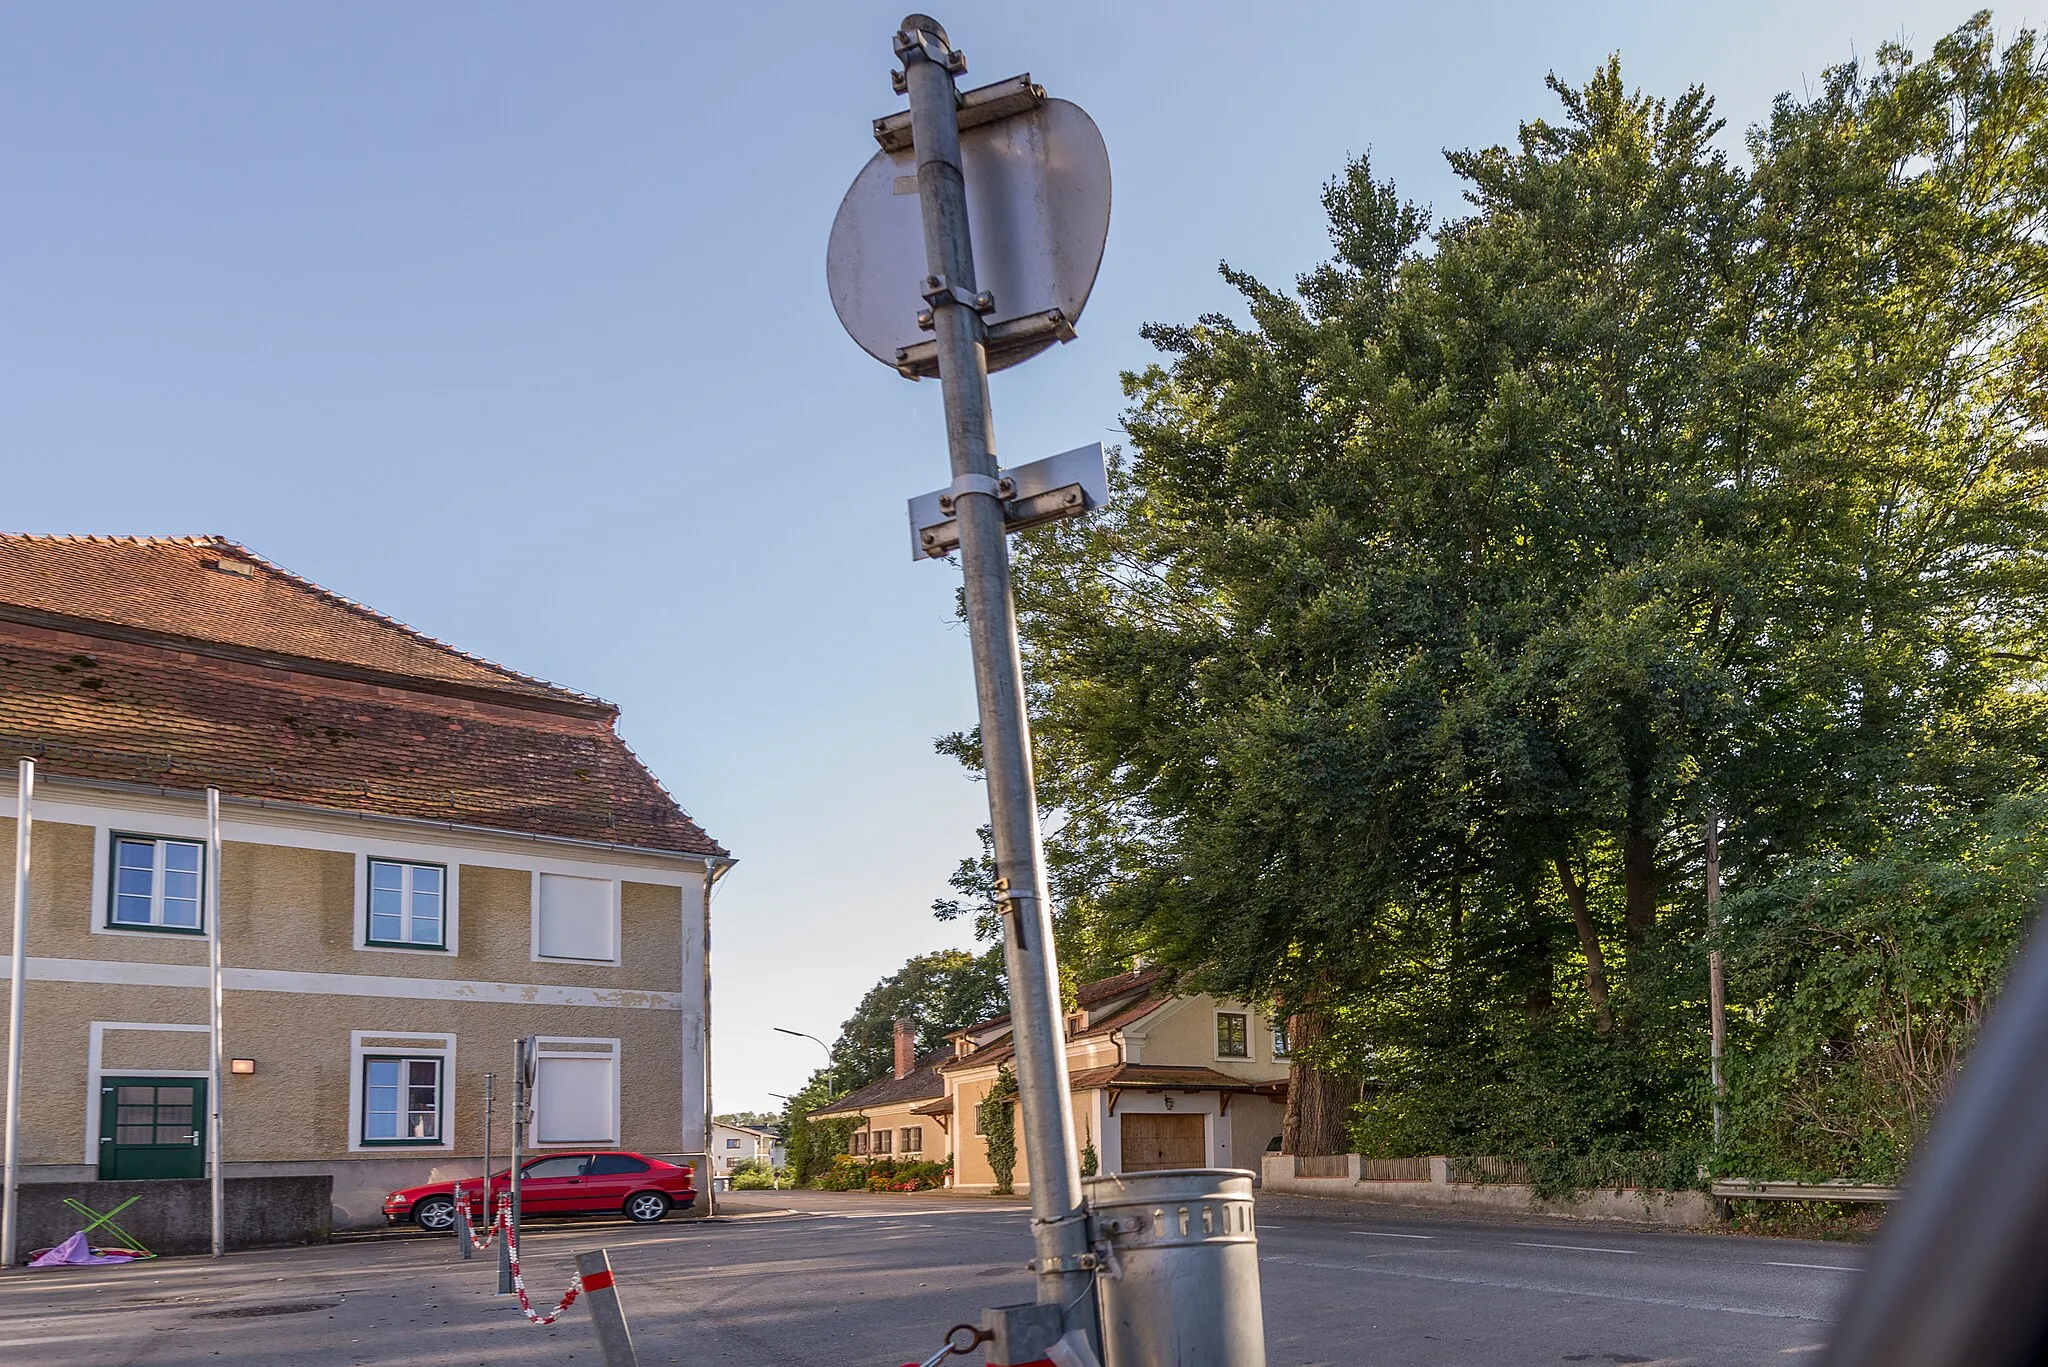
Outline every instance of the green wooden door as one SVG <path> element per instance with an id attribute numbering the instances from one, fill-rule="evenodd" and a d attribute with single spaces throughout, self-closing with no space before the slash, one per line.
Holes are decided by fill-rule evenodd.
<path id="1" fill-rule="evenodd" d="M 204 1175 L 205 1152 L 206 1080 L 199 1078 L 109 1077 L 102 1079 L 99 1176 L 103 1180 L 198 1178 Z"/>

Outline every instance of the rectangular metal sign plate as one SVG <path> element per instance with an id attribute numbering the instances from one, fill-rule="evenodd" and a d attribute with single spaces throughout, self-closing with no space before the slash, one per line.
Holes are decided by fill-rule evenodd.
<path id="1" fill-rule="evenodd" d="M 1000 473 L 1014 487 L 1005 500 L 1005 526 L 1011 532 L 1091 511 L 1108 502 L 1106 459 L 1101 443 L 1093 443 Z M 940 504 L 949 491 L 941 489 L 908 500 L 910 536 L 914 561 L 943 557 L 959 546 L 954 518 Z"/>

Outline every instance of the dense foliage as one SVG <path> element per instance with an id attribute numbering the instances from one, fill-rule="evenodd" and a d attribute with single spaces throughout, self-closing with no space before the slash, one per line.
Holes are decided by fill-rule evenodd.
<path id="1" fill-rule="evenodd" d="M 936 1189 L 944 1186 L 951 1167 L 950 1162 L 887 1158 L 866 1160 L 843 1154 L 835 1158 L 829 1167 L 810 1184 L 817 1189 L 838 1191 L 909 1192 Z"/>
<path id="2" fill-rule="evenodd" d="M 2029 31 L 2000 44 L 1981 15 L 1917 60 L 1897 47 L 1831 71 L 1808 99 L 1782 98 L 1735 158 L 1704 91 L 1656 100 L 1630 91 L 1615 60 L 1578 87 L 1552 79 L 1558 113 L 1523 124 L 1517 145 L 1451 154 L 1470 212 L 1438 223 L 1357 161 L 1324 192 L 1335 256 L 1285 291 L 1227 269 L 1248 314 L 1148 329 L 1165 362 L 1127 380 L 1129 441 L 1106 512 L 1025 538 L 1016 583 L 1064 931 L 1152 956 L 1221 991 L 1277 1003 L 1299 1058 L 1288 1141 L 1298 1152 L 1648 1154 L 1677 1169 L 1709 1155 L 1705 952 L 1711 938 L 1728 954 L 1732 1025 L 1728 1140 L 1715 1162 L 1760 1176 L 1896 1177 L 2023 933 L 2046 866 L 2042 609 L 2047 598 L 2048 68 Z M 1707 924 L 1701 851 L 1707 821 L 1721 829 L 1723 924 Z"/>
<path id="3" fill-rule="evenodd" d="M 987 1094 L 977 1103 L 977 1116 L 984 1139 L 987 1159 L 994 1178 L 993 1194 L 1011 1195 L 1017 1156 L 1016 1111 L 1018 1088 L 1013 1072 L 1006 1065 L 999 1069 L 997 1077 Z"/>
<path id="4" fill-rule="evenodd" d="M 870 988 L 843 1026 L 831 1052 L 838 1094 L 844 1095 L 889 1075 L 894 1063 L 894 1020 L 907 1016 L 916 1023 L 918 1056 L 942 1047 L 951 1033 L 1007 1010 L 1000 949 L 990 948 L 978 954 L 962 950 L 943 950 L 911 958 L 902 967 Z"/>

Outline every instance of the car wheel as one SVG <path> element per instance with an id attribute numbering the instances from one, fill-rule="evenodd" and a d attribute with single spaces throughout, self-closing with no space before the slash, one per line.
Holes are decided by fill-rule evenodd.
<path id="1" fill-rule="evenodd" d="M 426 1198 L 415 1204 L 412 1213 L 413 1220 L 421 1229 L 431 1232 L 444 1232 L 450 1230 L 456 1222 L 455 1205 L 450 1197 L 435 1196 Z"/>
<path id="2" fill-rule="evenodd" d="M 659 1192 L 647 1191 L 636 1193 L 628 1198 L 623 1208 L 624 1214 L 636 1223 L 651 1223 L 660 1221 L 669 1212 L 671 1205 L 669 1198 Z"/>

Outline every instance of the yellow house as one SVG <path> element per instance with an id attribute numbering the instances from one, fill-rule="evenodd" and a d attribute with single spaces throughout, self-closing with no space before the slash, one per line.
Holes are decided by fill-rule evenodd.
<path id="1" fill-rule="evenodd" d="M 1260 1154 L 1280 1135 L 1288 1073 L 1284 1044 L 1261 1012 L 1239 1001 L 1165 991 L 1160 970 L 1148 968 L 1081 986 L 1066 1022 L 1066 1052 L 1079 1141 L 1094 1148 L 1100 1174 L 1190 1167 L 1257 1168 Z M 989 1191 L 995 1184 L 979 1119 L 980 1104 L 1014 1054 L 1007 1015 L 958 1031 L 951 1053 L 913 1060 L 911 1022 L 898 1021 L 895 1074 L 812 1114 L 815 1118 L 860 1117 L 864 1125 L 851 1136 L 849 1151 L 858 1158 L 950 1158 L 955 1166 L 948 1183 L 964 1191 Z M 1020 1137 L 1013 1187 L 1028 1191 L 1028 1160 Z"/>
<path id="2" fill-rule="evenodd" d="M 894 1053 L 892 1075 L 853 1092 L 830 1105 L 810 1112 L 811 1120 L 858 1118 L 863 1124 L 849 1136 L 848 1153 L 862 1160 L 942 1161 L 946 1158 L 947 1114 L 930 1108 L 945 1101 L 945 1084 L 938 1068 L 950 1055 L 940 1050 L 920 1059 L 915 1058 L 915 1024 L 906 1018 L 894 1022 Z"/>
<path id="3" fill-rule="evenodd" d="M 616 706 L 470 656 L 325 590 L 225 540 L 0 536 L 0 842 L 15 847 L 16 757 L 34 760 L 20 1156 L 26 1183 L 202 1177 L 217 1099 L 225 1179 L 331 1174 L 336 1225 L 380 1224 L 387 1190 L 483 1172 L 486 1076 L 494 1075 L 492 1157 L 504 1162 L 511 1123 L 513 1038 L 539 1037 L 532 1149 L 619 1147 L 701 1162 L 706 1142 L 706 889 L 730 858 L 670 797 L 616 734 Z M 216 936 L 223 968 L 221 1097 L 210 1098 L 208 944 Z M 220 791 L 220 867 L 210 871 L 206 789 Z M 12 925 L 14 879 L 0 879 L 0 925 Z"/>

